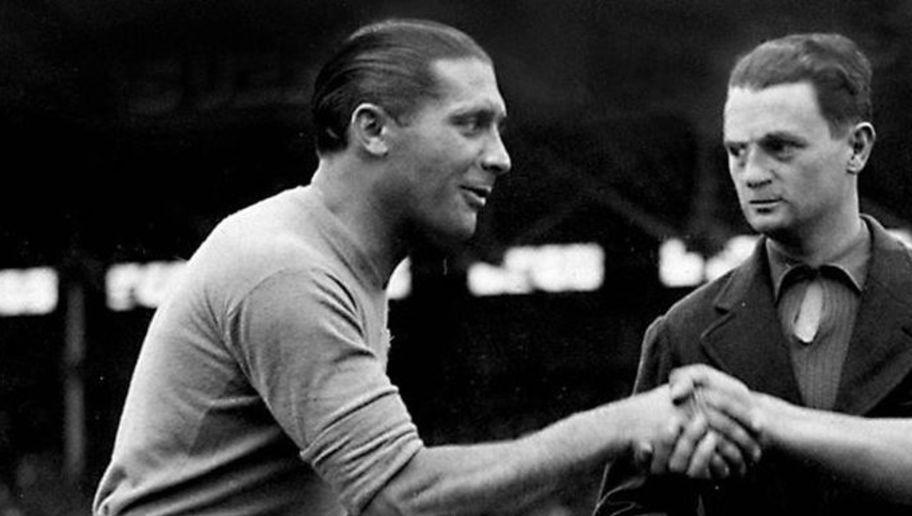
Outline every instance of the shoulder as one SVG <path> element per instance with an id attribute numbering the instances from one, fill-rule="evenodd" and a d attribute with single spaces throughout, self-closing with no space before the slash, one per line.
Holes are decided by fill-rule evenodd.
<path id="1" fill-rule="evenodd" d="M 878 287 L 877 291 L 889 293 L 894 302 L 912 307 L 912 250 L 906 242 L 891 233 L 870 217 L 866 217 L 872 232 L 872 253 L 866 282 Z"/>
<path id="2" fill-rule="evenodd" d="M 219 223 L 201 247 L 201 253 L 211 249 L 211 258 L 222 258 L 222 265 L 229 269 L 248 267 L 266 267 L 288 263 L 299 263 L 301 257 L 318 258 L 319 236 L 312 213 L 301 203 L 296 201 L 293 191 L 285 191 L 251 205 L 228 216 Z"/>
<path id="3" fill-rule="evenodd" d="M 902 239 L 896 234 L 887 229 L 876 219 L 867 215 L 863 215 L 863 219 L 868 223 L 872 238 L 872 249 L 875 257 L 881 257 L 885 255 L 892 255 L 902 260 L 907 263 L 912 263 L 912 243 L 907 239 Z"/>
<path id="4" fill-rule="evenodd" d="M 342 288 L 344 284 L 341 271 L 344 267 L 327 248 L 306 209 L 295 202 L 286 191 L 229 215 L 216 226 L 190 259 L 186 269 L 187 283 L 201 288 L 217 301 L 225 304 L 224 308 L 229 309 L 255 290 L 273 290 L 287 283 L 300 287 L 305 285 Z"/>
<path id="5" fill-rule="evenodd" d="M 701 312 L 712 309 L 715 303 L 717 297 L 731 278 L 733 271 L 729 271 L 724 275 L 689 292 L 671 306 L 663 317 L 675 320 L 684 319 Z"/>
<path id="6" fill-rule="evenodd" d="M 719 306 L 719 297 L 728 288 L 733 278 L 739 271 L 737 267 L 724 275 L 689 292 L 653 321 L 644 334 L 640 362 L 638 369 L 638 387 L 641 391 L 643 386 L 661 383 L 674 363 L 699 361 L 693 353 L 697 349 L 703 333 L 724 315 L 724 309 Z"/>

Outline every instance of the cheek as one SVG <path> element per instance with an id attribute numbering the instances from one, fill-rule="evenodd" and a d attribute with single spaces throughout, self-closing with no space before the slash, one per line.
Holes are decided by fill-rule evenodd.
<path id="1" fill-rule="evenodd" d="M 429 219 L 449 218 L 451 212 L 458 208 L 459 191 L 446 176 L 439 174 L 439 170 L 427 169 L 422 177 L 417 178 L 419 182 L 415 187 L 412 202 L 415 208 L 423 214 L 422 218 Z"/>
<path id="2" fill-rule="evenodd" d="M 461 175 L 457 171 L 452 162 L 442 160 L 436 163 L 434 167 L 429 168 L 426 172 L 425 178 L 429 190 L 433 191 L 435 197 L 441 200 L 452 197 L 459 192 L 459 183 Z"/>
<path id="3" fill-rule="evenodd" d="M 820 194 L 833 188 L 834 184 L 834 178 L 829 175 L 827 167 L 816 164 L 813 166 L 804 167 L 793 172 L 792 190 L 794 194 L 810 197 L 816 197 Z"/>
<path id="4" fill-rule="evenodd" d="M 738 175 L 734 173 L 730 173 L 730 179 L 737 195 L 740 200 L 743 196 L 746 189 L 744 182 Z"/>

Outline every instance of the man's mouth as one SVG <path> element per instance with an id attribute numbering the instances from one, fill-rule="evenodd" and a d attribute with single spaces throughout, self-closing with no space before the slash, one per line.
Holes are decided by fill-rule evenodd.
<path id="1" fill-rule="evenodd" d="M 465 197 L 471 206 L 474 206 L 480 209 L 486 204 L 486 200 L 492 191 L 492 187 L 486 186 L 477 186 L 465 185 L 461 187 Z"/>
<path id="2" fill-rule="evenodd" d="M 775 210 L 782 200 L 781 198 L 763 198 L 759 199 L 754 199 L 749 201 L 750 208 L 756 213 L 760 214 L 771 213 Z"/>

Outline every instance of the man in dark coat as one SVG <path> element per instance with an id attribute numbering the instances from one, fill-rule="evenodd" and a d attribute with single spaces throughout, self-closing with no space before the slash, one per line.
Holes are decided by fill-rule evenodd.
<path id="1" fill-rule="evenodd" d="M 754 414 L 747 424 L 765 445 L 762 459 L 744 476 L 705 482 L 674 474 L 651 476 L 624 458 L 608 466 L 596 514 L 738 514 L 912 514 L 912 420 L 907 419 L 912 413 L 912 254 L 873 218 L 859 214 L 858 179 L 875 141 L 870 96 L 871 66 L 854 42 L 837 34 L 798 34 L 763 43 L 740 59 L 731 72 L 724 114 L 724 140 L 731 175 L 746 221 L 762 235 L 752 255 L 735 270 L 688 295 L 655 321 L 646 332 L 635 390 L 639 393 L 683 374 L 704 388 L 703 405 L 710 412 L 738 405 Z M 705 365 L 676 370 L 689 364 Z"/>

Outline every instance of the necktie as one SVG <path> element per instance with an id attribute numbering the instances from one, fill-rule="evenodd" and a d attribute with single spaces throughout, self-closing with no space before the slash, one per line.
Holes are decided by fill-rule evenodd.
<path id="1" fill-rule="evenodd" d="M 805 293 L 794 322 L 794 334 L 801 343 L 806 344 L 812 343 L 818 331 L 823 310 L 823 288 L 818 277 L 814 277 L 807 286 Z"/>

